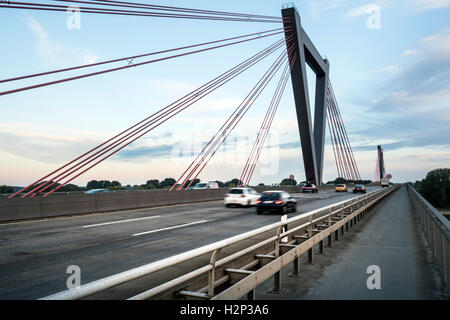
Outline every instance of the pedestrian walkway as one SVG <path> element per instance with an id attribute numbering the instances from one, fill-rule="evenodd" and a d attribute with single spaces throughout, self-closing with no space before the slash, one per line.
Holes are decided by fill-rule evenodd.
<path id="1" fill-rule="evenodd" d="M 256 290 L 256 299 L 441 299 L 441 279 L 431 257 L 431 252 L 422 239 L 422 233 L 415 219 L 406 189 L 403 187 L 376 205 L 364 219 L 337 241 L 334 240 L 332 248 L 326 247 L 323 255 L 316 253 L 314 257 L 314 265 L 307 264 L 306 259 L 302 259 L 302 275 L 297 278 L 287 276 L 292 271 L 287 267 L 282 274 L 282 284 L 284 291 L 280 294 L 269 293 L 273 282 L 267 281 Z M 376 284 L 374 271 L 367 273 L 367 267 L 380 270 L 380 289 L 368 290 L 367 281 L 372 274 L 371 283 Z"/>

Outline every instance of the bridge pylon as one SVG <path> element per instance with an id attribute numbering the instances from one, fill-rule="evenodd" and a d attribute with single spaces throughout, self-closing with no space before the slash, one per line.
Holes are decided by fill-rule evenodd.
<path id="1" fill-rule="evenodd" d="M 326 125 L 326 115 L 327 91 L 329 75 L 329 64 L 327 59 L 323 59 L 302 27 L 300 16 L 295 7 L 282 8 L 282 15 L 284 20 L 285 36 L 288 47 L 293 41 L 294 45 L 294 50 L 292 54 L 296 54 L 291 71 L 291 79 L 294 93 L 294 97 L 304 164 L 305 174 L 307 181 L 318 185 L 322 184 L 325 131 Z M 308 64 L 316 75 L 315 100 L 314 129 L 311 122 L 311 113 L 308 88 L 306 64 Z M 294 35 L 294 40 L 289 39 L 291 35 Z"/>

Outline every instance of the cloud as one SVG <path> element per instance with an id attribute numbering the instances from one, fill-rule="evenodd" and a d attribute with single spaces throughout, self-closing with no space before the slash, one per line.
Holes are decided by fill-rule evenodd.
<path id="1" fill-rule="evenodd" d="M 36 161 L 47 163 L 56 163 L 69 160 L 71 155 L 74 157 L 85 152 L 88 148 L 92 148 L 92 141 L 85 139 L 80 139 L 66 138 L 58 136 L 42 135 L 22 135 L 11 133 L 0 132 L 0 150 L 22 158 L 35 160 Z"/>
<path id="2" fill-rule="evenodd" d="M 53 42 L 50 38 L 48 33 L 36 19 L 30 17 L 26 22 L 27 25 L 32 32 L 35 36 L 38 42 L 37 49 L 38 53 L 42 56 L 46 58 L 52 58 L 57 55 L 61 54 L 63 50 L 62 46 L 58 44 Z"/>
<path id="3" fill-rule="evenodd" d="M 379 9 L 384 8 L 388 6 L 393 2 L 389 0 L 383 0 L 385 1 L 380 1 L 371 3 L 358 7 L 352 9 L 347 12 L 346 15 L 347 17 L 354 18 L 362 16 L 371 14 L 375 11 Z"/>
<path id="4" fill-rule="evenodd" d="M 404 56 L 413 56 L 418 54 L 418 50 L 412 49 L 408 49 L 406 50 L 401 54 Z"/>
<path id="5" fill-rule="evenodd" d="M 159 145 L 151 147 L 142 147 L 121 151 L 113 158 L 123 160 L 127 160 L 145 157 L 170 157 L 172 151 L 174 147 L 173 145 L 168 145 L 162 144 L 164 145 Z"/>
<path id="6" fill-rule="evenodd" d="M 62 44 L 52 40 L 47 30 L 34 18 L 28 17 L 25 23 L 34 35 L 37 41 L 37 46 L 36 50 L 41 57 L 46 59 L 54 64 L 67 65 L 67 61 L 72 61 L 72 63 L 83 64 L 90 64 L 98 62 L 101 56 L 93 53 L 89 48 L 80 49 L 76 48 L 67 48 Z"/>
<path id="7" fill-rule="evenodd" d="M 368 77 L 372 77 L 375 76 L 379 77 L 380 76 L 391 76 L 397 74 L 401 71 L 401 67 L 397 65 L 391 65 L 383 67 L 382 67 L 371 70 L 362 75 L 366 78 Z"/>
<path id="8" fill-rule="evenodd" d="M 436 106 L 449 107 L 450 89 L 450 30 L 446 29 L 440 33 L 429 36 L 418 41 L 417 48 L 406 50 L 410 52 L 414 52 L 417 58 L 406 66 L 398 69 L 395 76 L 383 86 L 380 91 L 387 92 L 380 95 L 371 101 L 373 104 L 372 109 L 390 109 L 408 106 L 409 109 L 414 106 L 421 105 L 426 109 L 435 108 Z"/>
<path id="9" fill-rule="evenodd" d="M 404 64 L 396 68 L 387 67 L 382 69 L 396 71 L 391 73 L 385 72 L 381 86 L 372 89 L 372 97 L 368 99 L 361 99 L 355 104 L 365 106 L 365 113 L 369 119 L 375 114 L 378 120 L 370 122 L 366 120 L 363 125 L 357 124 L 351 132 L 352 147 L 355 152 L 365 152 L 375 150 L 377 145 L 381 144 L 386 151 L 402 150 L 397 154 L 419 154 L 419 150 L 427 149 L 427 153 L 446 152 L 450 147 L 450 29 L 445 29 L 438 33 L 423 38 L 417 41 L 415 46 L 403 52 Z M 443 156 L 433 156 L 435 164 L 442 160 Z"/>
<path id="10" fill-rule="evenodd" d="M 408 2 L 418 11 L 426 11 L 438 9 L 445 8 L 450 6 L 450 0 L 409 0 Z"/>
<path id="11" fill-rule="evenodd" d="M 390 151 L 408 148 L 431 147 L 450 147 L 450 141 L 448 138 L 450 135 L 450 128 L 447 129 L 431 130 L 427 132 L 423 132 L 398 138 L 398 141 L 387 143 L 383 143 L 379 141 L 368 139 L 367 144 L 358 146 L 354 146 L 352 147 L 354 151 L 372 151 L 376 149 L 377 145 L 382 145 L 384 150 Z"/>
<path id="12" fill-rule="evenodd" d="M 317 1 L 314 1 L 310 4 L 317 10 L 330 10 L 342 7 L 347 5 L 352 1 L 350 0 L 325 0 L 319 1 L 321 0 Z"/>

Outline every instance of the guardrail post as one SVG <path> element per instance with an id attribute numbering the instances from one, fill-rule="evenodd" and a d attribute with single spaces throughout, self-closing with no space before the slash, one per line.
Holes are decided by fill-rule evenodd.
<path id="1" fill-rule="evenodd" d="M 313 236 L 312 227 L 314 214 L 310 216 L 309 223 L 308 237 L 311 238 Z M 313 246 L 309 249 L 308 250 L 308 263 L 312 264 L 313 262 Z"/>
<path id="2" fill-rule="evenodd" d="M 256 298 L 256 293 L 255 291 L 257 290 L 253 289 L 251 291 L 247 293 L 247 300 L 255 300 Z"/>
<path id="3" fill-rule="evenodd" d="M 293 264 L 293 273 L 288 276 L 297 277 L 300 275 L 300 257 L 296 257 L 298 258 L 294 259 Z"/>
<path id="4" fill-rule="evenodd" d="M 216 250 L 215 250 L 212 255 L 210 261 L 212 268 L 209 272 L 208 283 L 208 294 L 211 298 L 214 294 L 215 282 L 215 274 L 217 257 L 220 250 L 220 249 Z"/>
<path id="5" fill-rule="evenodd" d="M 273 277 L 274 283 L 271 293 L 280 293 L 281 291 L 281 270 L 277 272 L 276 272 Z M 283 226 L 280 226 L 277 230 L 277 238 L 275 244 L 275 256 L 277 256 L 277 258 L 280 254 L 280 237 L 282 230 Z"/>
<path id="6" fill-rule="evenodd" d="M 280 253 L 280 237 L 282 230 L 282 226 L 279 226 L 277 230 L 276 237 L 277 237 L 275 241 L 275 256 L 278 257 Z"/>
<path id="7" fill-rule="evenodd" d="M 443 263 L 444 277 L 444 281 L 448 288 L 449 285 L 450 277 L 450 263 L 449 258 L 450 251 L 449 242 L 446 238 L 442 232 L 441 238 L 442 236 L 442 247 L 443 259 L 442 257 Z"/>
<path id="8" fill-rule="evenodd" d="M 333 208 L 334 207 L 330 208 L 330 210 L 328 218 L 328 226 L 331 227 L 332 223 L 331 217 L 333 209 Z M 331 235 L 329 235 L 327 241 L 328 248 L 329 247 L 333 246 L 332 245 L 332 239 Z"/>
<path id="9" fill-rule="evenodd" d="M 324 246 L 323 241 L 322 239 L 319 243 L 319 253 L 322 254 L 323 254 L 324 250 Z"/>

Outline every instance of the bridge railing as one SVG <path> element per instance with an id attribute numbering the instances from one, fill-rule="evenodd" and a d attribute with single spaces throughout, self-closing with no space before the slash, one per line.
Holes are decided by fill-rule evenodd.
<path id="1" fill-rule="evenodd" d="M 346 200 L 324 207 L 241 234 L 139 267 L 127 271 L 85 284 L 78 288 L 66 290 L 43 298 L 47 300 L 72 299 L 78 299 L 96 294 L 108 289 L 155 273 L 170 267 L 181 268 L 182 263 L 210 254 L 210 263 L 197 268 L 131 297 L 132 300 L 150 299 L 160 297 L 174 290 L 191 298 L 206 299 L 238 299 L 253 290 L 263 281 L 276 274 L 289 263 L 308 251 L 308 257 L 312 259 L 312 249 L 315 245 L 319 245 L 319 250 L 323 250 L 323 242 L 327 237 L 330 245 L 332 234 L 337 239 L 340 231 L 344 233 L 344 228 L 354 225 L 370 207 L 400 186 L 388 187 L 352 199 Z M 261 258 L 268 259 L 270 263 L 266 264 L 257 271 L 258 275 L 250 278 L 243 288 L 234 285 L 216 295 L 215 288 L 230 279 L 230 277 L 216 278 L 220 271 L 234 270 L 225 268 L 235 263 L 237 259 L 253 256 L 256 251 L 264 249 Z M 206 278 L 206 287 L 196 292 L 191 292 L 183 289 L 200 277 Z M 229 248 L 227 255 L 219 260 L 217 255 Z M 246 244 L 234 252 L 234 244 Z M 247 269 L 257 266 L 253 263 L 246 263 Z M 250 270 L 237 270 L 244 274 L 250 274 Z M 328 224 L 325 230 L 316 229 Z M 301 237 L 301 244 L 293 245 Z M 249 244 L 250 239 L 254 241 Z"/>
<path id="2" fill-rule="evenodd" d="M 412 187 L 408 184 L 407 189 L 419 222 L 422 226 L 427 240 L 431 248 L 433 256 L 438 265 L 448 293 L 450 277 L 450 221 L 440 212 L 435 208 Z"/>

